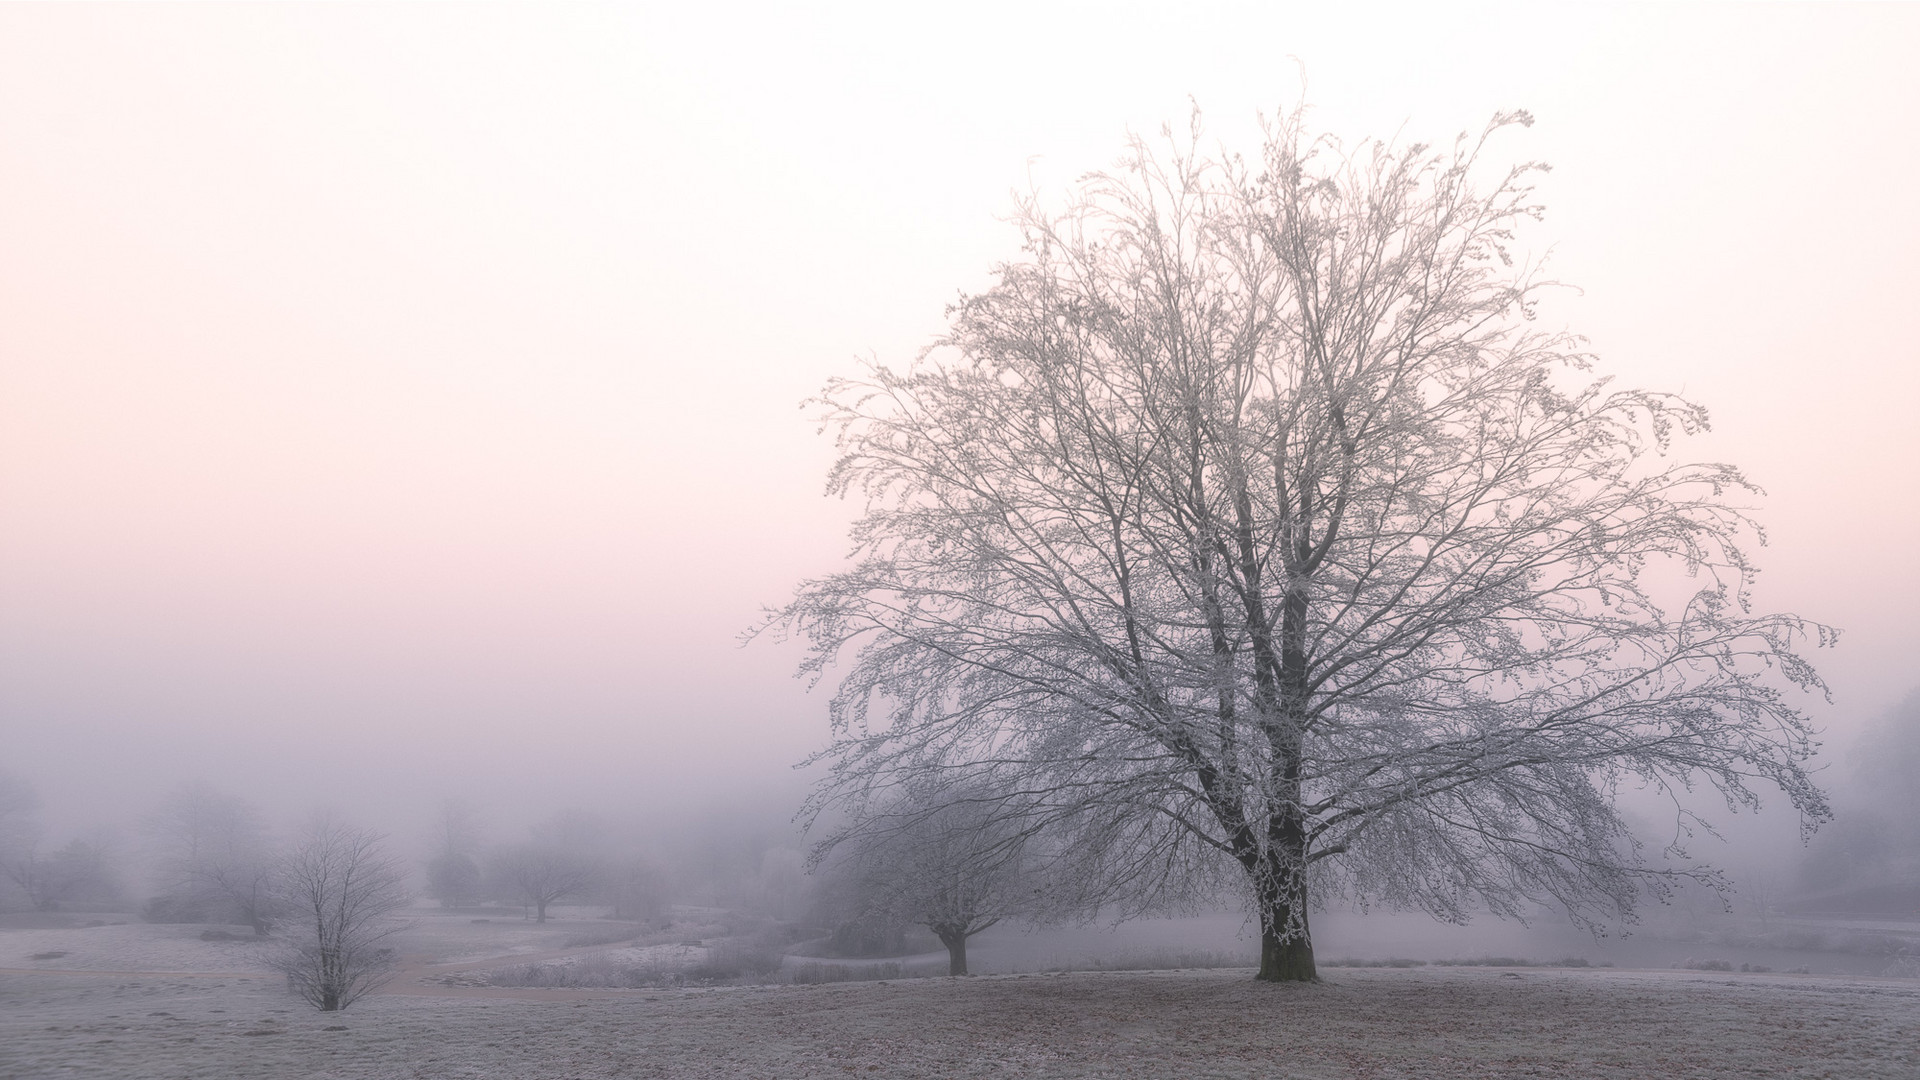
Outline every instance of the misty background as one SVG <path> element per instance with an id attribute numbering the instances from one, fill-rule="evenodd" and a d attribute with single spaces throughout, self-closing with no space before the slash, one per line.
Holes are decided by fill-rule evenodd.
<path id="1" fill-rule="evenodd" d="M 825 742 L 825 697 L 792 678 L 798 649 L 741 637 L 802 580 L 837 567 L 856 508 L 821 496 L 833 449 L 800 403 L 861 356 L 904 362 L 944 328 L 943 307 L 1017 249 L 1004 215 L 1016 190 L 1055 191 L 1198 102 L 1220 141 L 1249 148 L 1257 114 L 1307 96 L 1321 130 L 1426 141 L 1478 129 L 1496 109 L 1530 108 L 1540 123 L 1502 150 L 1554 164 L 1542 186 L 1552 274 L 1573 285 L 1541 318 L 1585 334 L 1620 383 L 1684 392 L 1713 411 L 1714 431 L 1681 452 L 1736 464 L 1768 491 L 1758 604 L 1841 627 L 1841 645 L 1813 656 L 1834 694 L 1808 709 L 1823 727 L 1838 820 L 1803 852 L 1791 814 L 1725 822 L 1730 844 L 1695 846 L 1757 894 L 1917 880 L 1911 779 L 1920 767 L 1920 574 L 1911 551 L 1920 527 L 1920 361 L 1907 324 L 1920 277 L 1919 80 L 1908 63 L 1920 15 L 1914 7 L 1486 7 L 1435 11 L 969 5 L 938 19 L 895 10 L 539 8 L 10 8 L 0 11 L 0 768 L 32 785 L 43 844 L 92 837 L 125 851 L 136 895 L 144 824 L 184 784 L 200 782 L 257 806 L 273 828 L 328 806 L 380 827 L 423 860 L 450 799 L 471 808 L 489 844 L 517 843 L 560 820 L 589 821 L 673 870 L 683 891 L 759 874 L 804 846 L 789 820 L 811 778 L 793 767 Z"/>

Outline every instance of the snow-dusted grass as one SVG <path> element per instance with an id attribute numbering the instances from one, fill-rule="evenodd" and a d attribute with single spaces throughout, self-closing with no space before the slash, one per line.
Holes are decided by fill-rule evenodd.
<path id="1" fill-rule="evenodd" d="M 87 927 L 0 929 L 0 968 L 103 970 L 107 971 L 248 972 L 259 973 L 267 970 L 261 960 L 263 942 L 256 941 L 246 927 L 211 928 L 198 925 L 148 925 L 117 915 L 118 924 Z M 210 941 L 207 936 L 210 929 L 218 936 Z"/>
<path id="2" fill-rule="evenodd" d="M 1920 1075 L 1920 987 L 1900 982 L 1797 977 L 1429 968 L 1338 972 L 1318 986 L 1257 984 L 1245 970 L 1168 973 L 1086 973 L 656 992 L 628 991 L 533 1001 L 486 991 L 458 999 L 391 993 L 366 999 L 345 1014 L 315 1014 L 265 978 L 200 979 L 61 975 L 8 976 L 0 987 L 0 1076 L 236 1078 L 801 1077 L 872 1073 L 894 1077 L 994 1076 L 1377 1077 L 1836 1077 L 1863 1080 Z"/>
<path id="3" fill-rule="evenodd" d="M 684 973 L 706 966 L 712 951 L 706 947 L 681 944 L 662 944 L 595 951 L 554 958 L 548 961 L 496 968 L 483 973 L 480 986 L 515 987 L 629 988 L 685 981 Z"/>
<path id="4" fill-rule="evenodd" d="M 397 945 L 403 953 L 443 963 L 463 963 L 515 955 L 544 954 L 593 944 L 630 940 L 643 930 L 637 925 L 587 917 L 588 913 L 605 909 L 555 909 L 558 913 L 545 924 L 507 913 L 476 917 L 429 908 L 413 908 L 400 913 L 397 921 L 405 925 Z"/>
<path id="5" fill-rule="evenodd" d="M 285 993 L 283 980 L 232 965 L 240 943 L 199 940 L 199 928 L 139 926 L 0 931 L 0 1059 L 0 1077 L 241 1078 L 802 1077 L 806 1076 L 1297 1077 L 1787 1077 L 1884 1078 L 1920 1076 L 1920 983 L 1905 980 L 1683 971 L 1425 966 L 1401 969 L 1327 969 L 1321 985 L 1259 985 L 1247 969 L 1167 972 L 1112 971 L 747 987 L 601 990 L 491 987 L 446 977 L 500 966 L 430 964 L 483 946 L 540 947 L 580 932 L 580 924 L 535 929 L 447 920 L 415 931 L 438 957 L 418 954 L 389 988 L 342 1013 L 319 1014 Z M 589 949 L 541 961 L 574 967 L 599 953 L 639 961 L 647 945 Z M 57 951 L 67 956 L 30 962 L 31 954 Z"/>

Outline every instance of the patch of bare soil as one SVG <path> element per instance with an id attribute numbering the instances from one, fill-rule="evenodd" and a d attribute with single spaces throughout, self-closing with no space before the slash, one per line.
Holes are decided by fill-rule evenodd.
<path id="1" fill-rule="evenodd" d="M 366 999 L 344 1014 L 316 1014 L 266 978 L 90 977 L 52 972 L 0 975 L 0 1077 L 233 1078 L 836 1077 L 1368 1077 L 1825 1077 L 1866 1080 L 1920 1075 L 1920 987 L 1907 981 L 1760 975 L 1532 970 L 1340 970 L 1318 985 L 1259 985 L 1245 969 L 1204 972 L 1109 972 L 703 990 L 541 993 L 540 1000 L 470 989 L 459 996 L 419 996 L 412 986 Z"/>

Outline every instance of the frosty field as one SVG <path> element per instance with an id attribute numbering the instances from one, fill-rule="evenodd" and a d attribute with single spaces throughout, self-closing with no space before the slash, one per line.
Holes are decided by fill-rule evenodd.
<path id="1" fill-rule="evenodd" d="M 1920 984 L 1909 980 L 1764 974 L 1483 968 L 1329 969 L 1322 985 L 1258 985 L 1246 970 L 1024 974 L 834 984 L 614 990 L 478 987 L 452 975 L 486 968 L 475 945 L 490 945 L 499 963 L 590 954 L 603 949 L 556 947 L 586 924 L 476 923 L 420 919 L 405 969 L 386 990 L 343 1013 L 319 1014 L 286 994 L 279 978 L 259 973 L 251 942 L 199 939 L 200 927 L 131 925 L 0 930 L 0 1077 L 387 1078 L 979 1076 L 1404 1077 L 1909 1077 L 1920 1074 Z"/>

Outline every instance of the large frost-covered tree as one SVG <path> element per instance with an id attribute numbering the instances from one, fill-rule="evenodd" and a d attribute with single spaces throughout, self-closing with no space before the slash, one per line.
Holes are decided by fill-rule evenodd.
<path id="1" fill-rule="evenodd" d="M 1737 807 L 1776 786 L 1811 825 L 1827 812 L 1804 767 L 1814 743 L 1791 693 L 1821 686 L 1796 649 L 1829 633 L 1796 617 L 1751 611 L 1753 522 L 1740 502 L 1753 489 L 1734 467 L 1671 458 L 1673 440 L 1706 427 L 1697 404 L 1596 379 L 1577 339 L 1533 324 L 1542 277 L 1515 253 L 1515 228 L 1537 217 L 1530 165 L 1488 172 L 1481 159 L 1490 136 L 1529 117 L 1512 113 L 1444 148 L 1311 137 L 1298 110 L 1269 124 L 1258 160 L 1198 153 L 1199 127 L 1158 149 L 1137 139 L 1115 170 L 1083 179 L 1062 211 L 1021 204 L 1022 256 L 998 268 L 996 285 L 955 305 L 949 333 L 911 366 L 832 382 L 823 400 L 843 452 L 830 487 L 868 500 L 850 570 L 805 584 L 774 622 L 810 640 L 812 673 L 842 662 L 823 803 L 869 801 L 936 775 L 955 785 L 976 772 L 1023 794 L 1031 821 L 1135 899 L 1175 886 L 1208 852 L 1242 884 L 1262 928 L 1261 979 L 1313 979 L 1308 905 L 1341 896 L 1460 918 L 1478 905 L 1506 915 L 1549 900 L 1583 920 L 1630 917 L 1637 897 L 1702 867 L 1645 863 L 1612 798 L 1625 783 L 1683 797 L 1704 788 Z"/>

